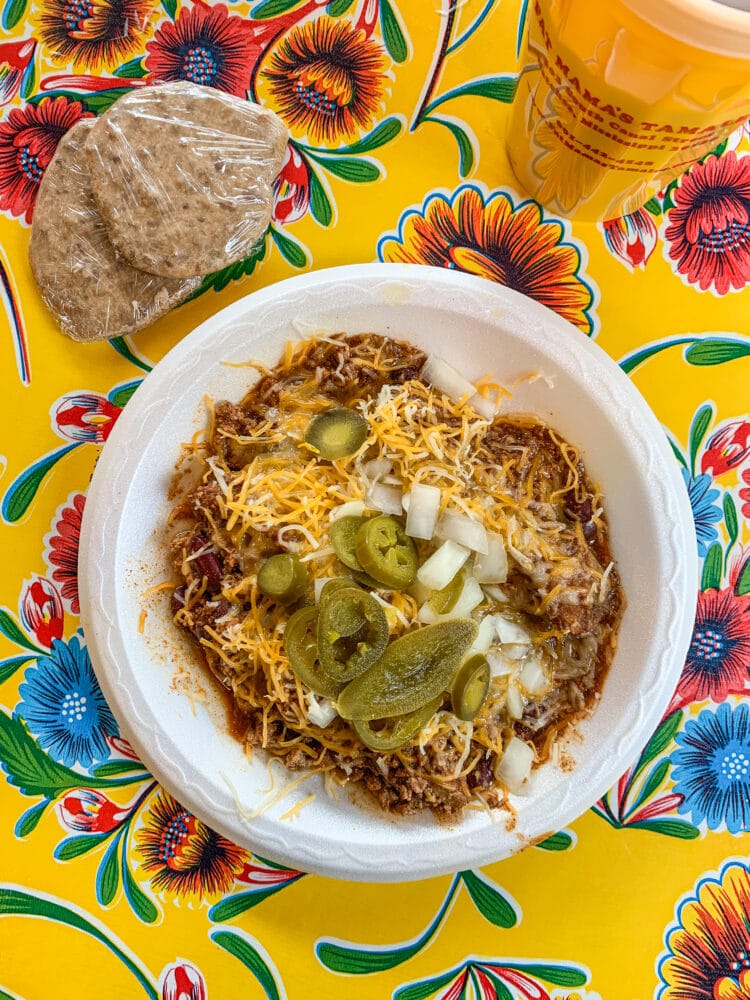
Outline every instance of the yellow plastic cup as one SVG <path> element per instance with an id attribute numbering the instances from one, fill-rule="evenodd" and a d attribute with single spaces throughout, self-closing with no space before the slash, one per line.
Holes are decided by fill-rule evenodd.
<path id="1" fill-rule="evenodd" d="M 558 213 L 584 219 L 606 220 L 632 213 L 750 117 L 750 13 L 748 0 L 731 0 L 732 5 L 714 0 L 529 0 L 527 53 L 509 123 L 507 149 L 518 182 L 539 201 Z"/>

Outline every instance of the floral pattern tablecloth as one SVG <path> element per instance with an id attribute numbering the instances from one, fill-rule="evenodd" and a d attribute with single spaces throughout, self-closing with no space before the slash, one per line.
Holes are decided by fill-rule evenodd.
<path id="1" fill-rule="evenodd" d="M 526 3 L 518 0 L 267 0 L 210 4 L 195 0 L 2 0 L 0 15 L 0 342 L 2 430 L 0 445 L 0 996 L 36 1000 L 89 997 L 454 1000 L 739 1000 L 750 997 L 750 764 L 750 415 L 750 134 L 742 128 L 639 212 L 603 226 L 558 219 L 517 190 L 503 147 L 504 129 L 518 74 Z M 634 380 L 662 422 L 692 501 L 701 569 L 694 634 L 680 682 L 661 724 L 633 766 L 584 817 L 521 855 L 478 871 L 405 885 L 344 884 L 288 870 L 225 841 L 157 785 L 123 738 L 97 686 L 78 619 L 77 548 L 87 484 L 99 451 L 137 385 L 167 350 L 200 321 L 239 296 L 304 269 L 371 260 L 419 262 L 469 271 L 534 296 L 596 340 Z M 206 278 L 192 300 L 142 334 L 93 345 L 78 345 L 60 335 L 33 287 L 26 251 L 39 181 L 64 131 L 142 84 L 184 78 L 260 101 L 281 114 L 292 132 L 267 238 L 252 258 Z"/>

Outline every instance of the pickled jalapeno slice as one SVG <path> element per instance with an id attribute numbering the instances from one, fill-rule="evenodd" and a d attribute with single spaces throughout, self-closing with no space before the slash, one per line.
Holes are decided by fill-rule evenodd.
<path id="1" fill-rule="evenodd" d="M 304 441 L 317 452 L 320 458 L 332 461 L 350 456 L 357 452 L 365 441 L 369 432 L 369 422 L 359 411 L 342 407 L 328 410 L 315 416 L 309 424 Z"/>
<path id="2" fill-rule="evenodd" d="M 438 697 L 426 705 L 408 714 L 385 719 L 369 721 L 361 720 L 353 720 L 352 725 L 362 742 L 370 749 L 382 752 L 388 752 L 398 749 L 413 739 L 431 719 L 440 706 L 443 697 Z"/>
<path id="3" fill-rule="evenodd" d="M 332 595 L 335 591 L 356 586 L 352 579 L 344 577 L 339 577 L 331 579 L 325 583 L 321 590 L 318 602 L 319 606 Z"/>
<path id="4" fill-rule="evenodd" d="M 380 590 L 384 589 L 384 585 L 380 581 L 375 580 L 366 573 L 352 570 L 352 575 L 355 582 L 372 590 Z"/>
<path id="5" fill-rule="evenodd" d="M 313 693 L 333 699 L 337 697 L 343 685 L 326 673 L 319 660 L 317 642 L 317 625 L 319 612 L 317 607 L 307 607 L 297 610 L 289 619 L 284 630 L 284 640 L 285 650 L 292 669 L 299 678 Z"/>
<path id="6" fill-rule="evenodd" d="M 463 571 L 459 571 L 445 587 L 437 591 L 433 591 L 429 599 L 429 607 L 437 614 L 447 614 L 452 611 L 462 593 L 464 582 L 464 575 Z"/>
<path id="7" fill-rule="evenodd" d="M 395 589 L 404 589 L 412 584 L 416 578 L 418 563 L 417 552 L 413 540 L 407 535 L 403 526 L 396 518 L 390 515 L 380 515 L 373 518 L 366 519 L 357 532 L 355 551 L 361 570 L 380 583 Z"/>
<path id="8" fill-rule="evenodd" d="M 268 558 L 260 567 L 257 580 L 258 586 L 262 593 L 283 604 L 291 604 L 302 596 L 307 586 L 307 570 L 297 555 L 290 553 L 279 553 Z"/>
<path id="9" fill-rule="evenodd" d="M 468 658 L 459 670 L 453 682 L 451 690 L 451 701 L 453 713 L 460 719 L 464 721 L 471 721 L 477 716 L 487 696 L 491 679 L 491 671 L 486 657 L 479 653 Z"/>
<path id="10" fill-rule="evenodd" d="M 357 535 L 360 528 L 365 522 L 366 518 L 355 516 L 347 516 L 339 518 L 329 525 L 329 538 L 338 558 L 347 568 L 357 571 L 362 571 L 362 567 L 357 557 L 355 549 Z"/>
<path id="11" fill-rule="evenodd" d="M 367 721 L 412 713 L 437 697 L 451 685 L 453 678 L 477 635 L 478 627 L 472 619 L 457 619 L 423 627 L 402 636 L 391 643 L 377 661 L 367 670 L 359 675 L 344 688 L 337 701 L 338 713 L 345 719 Z"/>
<path id="12" fill-rule="evenodd" d="M 386 647 L 389 632 L 387 620 L 382 607 L 376 600 L 356 586 L 336 590 L 320 605 L 317 629 L 317 641 L 318 653 L 322 667 L 332 677 L 341 683 L 350 681 L 372 666 L 378 659 Z"/>

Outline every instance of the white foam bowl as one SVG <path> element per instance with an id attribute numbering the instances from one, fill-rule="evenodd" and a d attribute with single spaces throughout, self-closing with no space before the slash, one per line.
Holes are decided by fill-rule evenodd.
<path id="1" fill-rule="evenodd" d="M 124 732 L 155 776 L 190 810 L 225 836 L 282 864 L 339 878 L 380 881 L 419 879 L 500 860 L 568 824 L 602 795 L 635 758 L 658 723 L 678 679 L 691 633 L 698 576 L 690 505 L 662 429 L 641 396 L 609 357 L 575 328 L 534 301 L 504 287 L 460 272 L 409 265 L 371 264 L 336 268 L 302 275 L 252 293 L 214 316 L 181 341 L 149 374 L 117 422 L 97 466 L 86 505 L 80 555 L 81 616 L 94 667 L 106 697 Z M 250 760 L 230 732 L 224 707 L 198 666 L 189 643 L 176 636 L 165 594 L 144 598 L 146 589 L 169 577 L 165 523 L 172 504 L 166 495 L 183 442 L 205 423 L 204 397 L 241 399 L 255 372 L 225 365 L 255 359 L 271 366 L 279 360 L 285 341 L 299 337 L 299 323 L 312 330 L 372 332 L 404 339 L 446 359 L 471 380 L 490 373 L 506 386 L 533 372 L 547 377 L 519 383 L 506 410 L 536 413 L 581 449 L 588 472 L 604 489 L 612 544 L 628 603 L 621 625 L 618 648 L 597 707 L 566 750 L 576 761 L 572 772 L 548 763 L 535 772 L 529 795 L 513 798 L 517 822 L 509 829 L 506 814 L 469 811 L 454 825 L 439 824 L 430 814 L 393 818 L 346 795 L 331 799 L 315 775 L 269 806 L 269 763 L 261 752 Z M 186 665 L 208 689 L 205 701 L 189 697 L 174 678 Z M 276 794 L 300 776 L 273 765 Z M 289 810 L 314 792 L 315 798 L 292 816 Z M 149 609 L 142 632 L 138 629 L 144 607 Z"/>

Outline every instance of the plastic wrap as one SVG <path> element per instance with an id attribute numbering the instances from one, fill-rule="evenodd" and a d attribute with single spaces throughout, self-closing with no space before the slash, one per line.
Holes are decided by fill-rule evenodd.
<path id="1" fill-rule="evenodd" d="M 61 138 L 54 158 L 44 173 L 35 208 L 29 251 L 31 268 L 46 305 L 54 313 L 63 332 L 77 341 L 100 340 L 128 334 L 149 325 L 190 294 L 199 284 L 200 278 L 165 279 L 132 267 L 117 254 L 109 239 L 107 229 L 93 196 L 84 145 L 95 125 L 95 119 L 83 119 Z"/>
<path id="2" fill-rule="evenodd" d="M 289 134 L 284 123 L 271 111 L 210 88 L 182 81 L 137 89 L 118 100 L 95 124 L 86 145 L 94 195 L 116 249 L 134 266 L 169 278 L 203 275 L 246 257 L 266 230 L 271 217 L 273 184 L 282 166 Z"/>

